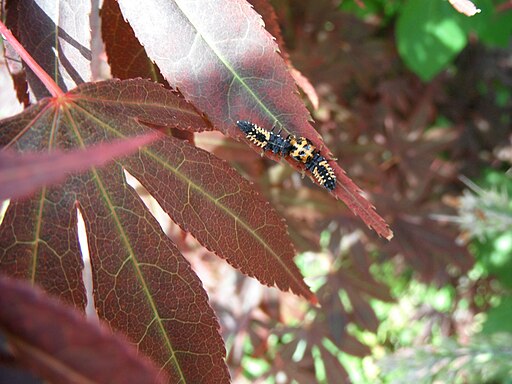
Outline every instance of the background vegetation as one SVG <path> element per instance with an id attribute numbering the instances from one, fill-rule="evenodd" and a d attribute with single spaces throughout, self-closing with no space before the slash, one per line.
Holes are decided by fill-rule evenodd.
<path id="1" fill-rule="evenodd" d="M 352 233 L 352 242 L 347 240 L 346 223 L 338 217 L 323 233 L 322 254 L 330 266 L 322 270 L 322 261 L 307 254 L 302 256 L 307 264 L 303 269 L 307 276 L 318 265 L 315 277 L 324 276 L 322 289 L 340 300 L 336 321 L 348 325 L 348 332 L 370 348 L 370 353 L 338 346 L 336 354 L 353 382 L 426 383 L 436 382 L 509 383 L 511 374 L 509 339 L 510 285 L 512 249 L 511 200 L 511 67 L 499 65 L 510 56 L 511 16 L 509 2 L 475 1 L 481 12 L 471 17 L 456 12 L 449 2 L 415 1 L 363 1 L 345 1 L 335 7 L 331 2 L 299 7 L 276 2 L 293 63 L 311 80 L 320 95 L 320 108 L 312 114 L 324 135 L 349 174 L 362 183 L 365 191 L 372 191 L 372 200 L 395 232 L 395 237 L 388 245 L 381 245 L 358 231 Z M 388 289 L 391 300 L 366 292 L 354 301 L 354 291 L 361 293 L 364 289 L 348 282 L 358 264 L 366 258 L 373 278 Z M 335 382 L 335 370 L 323 354 L 317 353 L 315 357 L 317 378 L 322 382 Z M 368 278 L 359 277 L 359 282 L 367 286 Z M 332 279 L 343 281 L 343 285 L 332 285 Z"/>

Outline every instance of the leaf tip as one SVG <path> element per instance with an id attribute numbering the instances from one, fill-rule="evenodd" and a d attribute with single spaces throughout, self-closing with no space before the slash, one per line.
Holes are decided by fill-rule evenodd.
<path id="1" fill-rule="evenodd" d="M 311 293 L 310 297 L 308 298 L 310 303 L 314 306 L 316 307 L 320 307 L 318 298 L 317 297 L 314 293 Z"/>

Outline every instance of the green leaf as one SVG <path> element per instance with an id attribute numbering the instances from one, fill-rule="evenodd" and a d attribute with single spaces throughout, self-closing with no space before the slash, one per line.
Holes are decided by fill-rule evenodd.
<path id="1" fill-rule="evenodd" d="M 475 251 L 479 264 L 483 266 L 488 272 L 496 277 L 503 284 L 508 287 L 512 287 L 512 277 L 510 273 L 512 266 L 512 231 L 508 231 L 491 238 L 487 238 L 480 240 L 474 240 L 476 251 Z"/>
<path id="2" fill-rule="evenodd" d="M 425 81 L 430 80 L 450 63 L 465 46 L 467 42 L 466 30 L 458 15 L 446 1 L 414 0 L 406 3 L 399 17 L 397 24 L 397 44 L 399 52 L 406 65 Z"/>
<path id="3" fill-rule="evenodd" d="M 499 47 L 506 47 L 510 42 L 512 31 L 512 13 L 510 12 L 499 11 L 492 0 L 479 0 L 478 5 L 482 12 L 467 20 L 469 29 L 475 31 L 482 42 L 490 46 Z"/>
<path id="4" fill-rule="evenodd" d="M 363 1 L 343 0 L 338 8 L 342 11 L 351 13 L 364 20 L 374 17 L 379 19 L 382 25 L 387 25 L 393 18 L 400 9 L 404 1 L 405 0 L 365 0 Z M 361 7 L 361 3 L 365 5 Z"/>
<path id="5" fill-rule="evenodd" d="M 487 318 L 483 325 L 482 333 L 487 334 L 502 332 L 507 332 L 512 334 L 512 321 L 509 320 L 512 318 L 512 296 L 507 296 L 502 299 L 500 304 L 496 307 L 492 308 L 487 314 Z"/>

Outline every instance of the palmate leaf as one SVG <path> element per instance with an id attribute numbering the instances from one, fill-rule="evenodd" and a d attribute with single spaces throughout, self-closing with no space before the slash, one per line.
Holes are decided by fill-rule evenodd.
<path id="1" fill-rule="evenodd" d="M 124 17 L 130 24 L 150 59 L 156 63 L 161 73 L 171 86 L 177 89 L 190 101 L 208 116 L 216 128 L 233 137 L 240 139 L 243 135 L 234 124 L 238 120 L 250 120 L 270 129 L 274 124 L 286 133 L 307 137 L 329 158 L 330 154 L 322 139 L 309 123 L 310 115 L 299 97 L 295 84 L 272 36 L 264 30 L 261 18 L 245 0 L 166 1 L 156 0 L 147 0 L 145 11 L 141 13 L 139 2 L 131 0 L 119 0 L 118 4 Z M 338 179 L 338 187 L 332 192 L 335 197 L 343 200 L 351 210 L 380 235 L 389 239 L 394 235 L 386 223 L 375 211 L 373 206 L 362 196 L 360 190 L 336 163 L 330 162 Z M 291 165 L 298 167 L 292 160 Z"/>
<path id="2" fill-rule="evenodd" d="M 115 161 L 106 167 L 68 178 L 62 186 L 45 188 L 31 200 L 12 203 L 0 228 L 0 269 L 8 274 L 28 279 L 78 307 L 83 307 L 85 299 L 81 276 L 82 261 L 78 249 L 76 227 L 76 205 L 82 212 L 86 226 L 93 270 L 95 304 L 99 314 L 115 328 L 123 331 L 149 356 L 166 370 L 176 382 L 226 382 L 229 376 L 223 361 L 224 348 L 217 330 L 218 325 L 199 280 L 177 249 L 164 235 L 133 190 L 126 185 L 123 175 L 124 168 L 141 181 L 180 226 L 189 231 L 204 245 L 245 273 L 258 278 L 262 282 L 315 300 L 293 262 L 294 251 L 281 219 L 247 182 L 224 162 L 185 142 L 169 137 L 123 160 Z M 145 80 L 128 80 L 82 85 L 59 99 L 46 99 L 21 114 L 2 122 L 0 143 L 20 151 L 83 148 L 97 143 L 151 131 L 141 121 L 152 126 L 164 125 L 186 129 L 209 129 L 199 114 L 182 99 L 158 85 Z"/>

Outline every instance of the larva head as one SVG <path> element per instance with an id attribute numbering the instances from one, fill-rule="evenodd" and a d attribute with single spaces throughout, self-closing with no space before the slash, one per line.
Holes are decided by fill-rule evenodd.
<path id="1" fill-rule="evenodd" d="M 248 140 L 257 146 L 262 147 L 262 148 L 266 146 L 270 138 L 270 132 L 262 128 L 255 124 L 248 121 L 237 121 L 238 126 L 245 134 Z"/>
<path id="2" fill-rule="evenodd" d="M 308 139 L 301 137 L 295 138 L 297 137 L 290 137 L 290 142 L 292 146 L 292 149 L 289 155 L 296 160 L 303 163 L 307 163 L 313 159 L 314 153 L 316 149 L 312 143 Z"/>
<path id="3" fill-rule="evenodd" d="M 256 125 L 248 121 L 241 120 L 236 122 L 237 125 L 246 135 L 253 131 Z"/>

